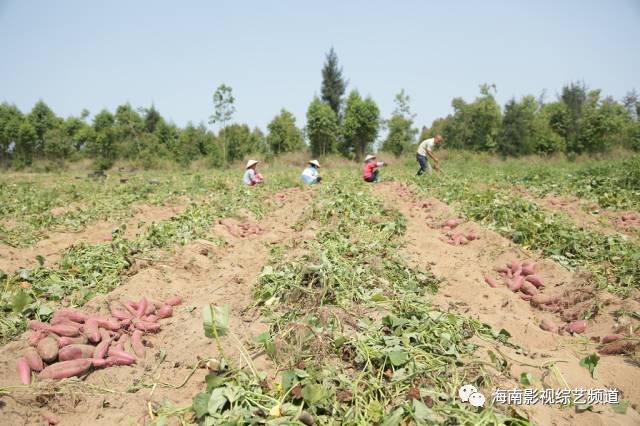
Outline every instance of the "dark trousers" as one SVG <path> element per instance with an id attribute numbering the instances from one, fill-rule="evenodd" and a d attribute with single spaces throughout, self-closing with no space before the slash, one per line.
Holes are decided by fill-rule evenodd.
<path id="1" fill-rule="evenodd" d="M 427 157 L 420 154 L 416 154 L 416 158 L 420 166 L 420 168 L 417 173 L 416 176 L 420 176 L 425 173 L 424 172 L 428 170 L 429 168 Z"/>
<path id="2" fill-rule="evenodd" d="M 370 183 L 379 181 L 378 180 L 378 171 L 377 169 L 373 171 L 372 176 L 363 178 L 365 181 Z"/>

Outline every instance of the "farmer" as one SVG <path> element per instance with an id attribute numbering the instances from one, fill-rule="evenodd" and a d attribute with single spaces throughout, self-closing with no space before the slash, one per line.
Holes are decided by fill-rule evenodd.
<path id="1" fill-rule="evenodd" d="M 256 171 L 256 167 L 259 161 L 253 160 L 249 160 L 247 163 L 246 168 L 243 179 L 243 181 L 246 185 L 253 186 L 259 184 L 263 182 L 263 178 L 261 174 Z"/>
<path id="2" fill-rule="evenodd" d="M 301 178 L 305 183 L 310 185 L 318 183 L 321 181 L 321 176 L 319 175 L 318 168 L 320 168 L 320 163 L 316 160 L 312 160 L 308 162 L 308 166 L 304 169 L 302 173 Z"/>
<path id="3" fill-rule="evenodd" d="M 439 164 L 439 160 L 432 152 L 435 146 L 441 144 L 443 140 L 441 135 L 437 134 L 435 137 L 426 139 L 419 144 L 417 153 L 416 158 L 420 166 L 420 168 L 415 176 L 421 176 L 426 171 L 431 172 L 431 167 L 427 159 L 427 156 L 431 158 L 434 162 L 434 167 L 438 172 L 440 169 Z"/>
<path id="4" fill-rule="evenodd" d="M 378 168 L 386 166 L 384 162 L 376 162 L 376 155 L 367 155 L 365 159 L 365 163 L 363 169 L 363 177 L 365 181 L 369 183 L 378 182 L 378 177 L 379 173 Z"/>

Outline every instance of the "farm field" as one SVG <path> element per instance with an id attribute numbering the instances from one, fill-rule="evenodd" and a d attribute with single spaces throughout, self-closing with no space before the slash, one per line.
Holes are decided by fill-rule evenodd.
<path id="1" fill-rule="evenodd" d="M 252 188 L 241 187 L 239 170 L 190 172 L 112 172 L 104 179 L 75 174 L 1 174 L 0 183 L 0 404 L 5 424 L 36 424 L 46 412 L 67 425 L 158 424 L 493 424 L 640 425 L 639 359 L 640 285 L 640 158 L 565 161 L 531 158 L 504 161 L 487 156 L 451 153 L 443 156 L 443 172 L 416 178 L 414 159 L 392 160 L 378 184 L 362 183 L 358 164 L 322 167 L 323 184 L 303 188 L 297 167 L 265 166 L 266 184 Z M 52 383 L 32 375 L 32 386 L 21 386 L 16 361 L 29 347 L 28 320 L 48 323 L 64 307 L 109 317 L 127 301 L 165 301 L 175 296 L 181 299 L 158 329 L 141 336 L 144 349 L 133 364 L 90 369 L 79 377 Z M 495 389 L 619 389 L 619 403 L 504 405 L 491 399 Z M 472 383 L 486 398 L 485 408 L 476 408 L 459 400 L 458 389 Z M 603 344 L 602 337 L 615 335 L 618 340 Z"/>

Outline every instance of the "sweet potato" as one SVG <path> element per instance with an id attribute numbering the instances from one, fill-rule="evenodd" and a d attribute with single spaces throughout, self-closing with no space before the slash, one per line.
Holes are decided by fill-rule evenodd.
<path id="1" fill-rule="evenodd" d="M 460 221 L 457 219 L 453 218 L 446 221 L 443 225 L 443 226 L 447 226 L 452 229 L 456 227 L 460 224 Z"/>
<path id="2" fill-rule="evenodd" d="M 108 359 L 100 358 L 92 358 L 91 361 L 93 367 L 96 368 L 104 368 L 109 367 L 113 365 Z"/>
<path id="3" fill-rule="evenodd" d="M 509 268 L 514 274 L 515 276 L 515 271 L 517 270 L 521 270 L 521 264 L 519 260 L 515 259 L 513 259 L 509 264 Z"/>
<path id="4" fill-rule="evenodd" d="M 172 316 L 173 311 L 173 307 L 170 305 L 164 305 L 157 311 L 157 316 L 162 319 L 167 318 Z"/>
<path id="5" fill-rule="evenodd" d="M 113 317 L 119 320 L 124 320 L 131 319 L 131 316 L 119 310 L 112 307 L 110 310 Z"/>
<path id="6" fill-rule="evenodd" d="M 71 344 L 87 344 L 88 340 L 86 336 L 82 335 L 81 335 L 77 337 L 61 337 L 57 339 L 57 343 L 60 348 Z"/>
<path id="7" fill-rule="evenodd" d="M 133 321 L 133 325 L 138 329 L 142 331 L 149 332 L 156 332 L 160 330 L 160 323 L 141 321 Z"/>
<path id="8" fill-rule="evenodd" d="M 601 339 L 601 343 L 604 344 L 610 343 L 624 338 L 624 336 L 620 334 L 616 334 L 612 335 L 605 336 Z"/>
<path id="9" fill-rule="evenodd" d="M 85 358 L 93 358 L 95 347 L 91 345 L 72 344 L 64 347 L 60 349 L 58 357 L 59 361 L 66 361 L 74 359 Z"/>
<path id="10" fill-rule="evenodd" d="M 16 364 L 20 379 L 21 383 L 24 385 L 31 385 L 31 370 L 28 362 L 25 357 L 18 357 Z"/>
<path id="11" fill-rule="evenodd" d="M 525 280 L 530 283 L 537 287 L 537 288 L 544 287 L 544 283 L 543 283 L 542 279 L 541 279 L 535 275 L 528 275 L 530 276 L 526 276 Z"/>
<path id="12" fill-rule="evenodd" d="M 91 317 L 84 323 L 83 333 L 89 340 L 89 341 L 93 343 L 97 343 L 100 341 L 101 337 L 99 332 L 99 328 L 98 323 L 96 318 Z"/>
<path id="13" fill-rule="evenodd" d="M 129 337 L 127 334 L 122 334 L 116 343 L 111 345 L 108 351 L 108 355 L 110 356 L 112 355 L 112 351 L 117 350 L 124 351 L 124 345 L 126 341 L 127 341 Z"/>
<path id="14" fill-rule="evenodd" d="M 145 311 L 145 315 L 147 315 L 147 316 L 155 313 L 156 309 L 155 305 L 152 303 L 147 299 L 148 302 Z"/>
<path id="15" fill-rule="evenodd" d="M 534 295 L 538 294 L 538 290 L 535 285 L 531 284 L 530 282 L 524 281 L 521 286 L 520 291 L 521 291 L 526 294 L 532 296 L 536 296 Z"/>
<path id="16" fill-rule="evenodd" d="M 169 297 L 165 302 L 165 304 L 169 305 L 174 306 L 180 305 L 182 303 L 182 299 L 178 296 L 171 296 L 173 297 Z"/>
<path id="17" fill-rule="evenodd" d="M 147 322 L 157 322 L 159 318 L 155 315 L 152 314 L 152 315 L 145 316 L 140 319 Z"/>
<path id="18" fill-rule="evenodd" d="M 495 288 L 499 287 L 498 286 L 495 280 L 491 276 L 487 275 L 484 276 L 484 280 L 490 287 Z"/>
<path id="19" fill-rule="evenodd" d="M 131 301 L 124 301 L 126 302 L 122 302 L 122 305 L 134 318 L 137 314 L 137 304 Z"/>
<path id="20" fill-rule="evenodd" d="M 108 330 L 115 331 L 119 330 L 121 327 L 117 320 L 113 318 L 106 317 L 102 317 L 96 316 L 98 317 L 94 317 L 98 325 L 98 327 L 101 327 Z"/>
<path id="21" fill-rule="evenodd" d="M 55 425 L 59 423 L 59 421 L 52 413 L 48 412 L 43 412 L 42 415 L 43 420 L 48 424 L 51 425 Z"/>
<path id="22" fill-rule="evenodd" d="M 108 352 L 108 349 L 110 345 L 112 340 L 108 332 L 100 328 L 101 340 L 95 348 L 93 352 L 93 359 L 100 359 L 105 358 Z"/>
<path id="23" fill-rule="evenodd" d="M 629 340 L 619 339 L 603 346 L 598 352 L 601 354 L 609 355 L 620 354 L 631 352 L 635 348 L 635 344 Z"/>
<path id="24" fill-rule="evenodd" d="M 56 316 L 61 316 L 66 317 L 72 321 L 79 323 L 84 323 L 88 319 L 89 315 L 77 310 L 68 308 L 63 308 L 65 309 L 61 309 L 54 314 Z"/>
<path id="25" fill-rule="evenodd" d="M 587 321 L 585 320 L 579 320 L 571 323 L 567 326 L 567 331 L 571 332 L 572 333 L 580 334 L 584 332 L 586 330 L 587 326 Z"/>
<path id="26" fill-rule="evenodd" d="M 534 295 L 531 300 L 531 304 L 536 307 L 539 307 L 543 305 L 549 305 L 554 303 L 558 300 L 558 296 L 549 295 L 545 294 L 537 293 L 539 294 Z"/>
<path id="27" fill-rule="evenodd" d="M 50 325 L 36 320 L 29 320 L 28 322 L 28 326 L 31 330 L 48 332 L 49 331 Z"/>
<path id="28" fill-rule="evenodd" d="M 540 328 L 546 331 L 548 331 L 554 333 L 558 333 L 559 329 L 558 328 L 552 321 L 545 319 L 543 319 L 540 325 Z"/>
<path id="29" fill-rule="evenodd" d="M 533 296 L 528 294 L 522 294 L 521 293 L 520 298 L 525 301 L 530 301 Z"/>
<path id="30" fill-rule="evenodd" d="M 475 233 L 471 232 L 465 236 L 468 241 L 473 241 L 477 239 L 478 239 L 478 237 Z"/>
<path id="31" fill-rule="evenodd" d="M 135 363 L 136 359 L 134 356 L 124 351 L 124 350 L 115 349 L 112 351 L 110 350 L 109 358 L 106 359 L 108 359 L 112 357 L 130 360 L 132 362 L 130 363 Z"/>
<path id="32" fill-rule="evenodd" d="M 54 325 L 63 324 L 71 325 L 77 328 L 81 327 L 82 323 L 75 322 L 69 318 L 65 316 L 58 316 L 54 315 L 50 322 L 50 325 Z"/>
<path id="33" fill-rule="evenodd" d="M 40 340 L 46 337 L 47 337 L 48 333 L 44 331 L 37 331 L 29 330 L 27 336 L 27 343 L 31 346 L 36 346 Z"/>
<path id="34" fill-rule="evenodd" d="M 78 336 L 80 332 L 80 328 L 75 325 L 71 325 L 71 322 L 64 324 L 57 324 L 50 327 L 49 331 L 56 334 L 60 336 L 70 337 L 74 337 Z"/>
<path id="35" fill-rule="evenodd" d="M 131 357 L 110 356 L 105 360 L 111 365 L 117 365 L 121 366 L 126 365 L 131 365 L 135 363 L 135 359 Z"/>
<path id="36" fill-rule="evenodd" d="M 131 342 L 132 348 L 137 357 L 139 357 L 143 358 L 145 354 L 145 348 L 142 342 L 142 337 L 143 333 L 139 330 L 135 330 L 132 335 L 131 338 Z"/>
<path id="37" fill-rule="evenodd" d="M 507 284 L 508 287 L 511 291 L 516 292 L 521 288 L 524 281 L 523 277 L 520 276 L 512 278 L 506 280 Z"/>
<path id="38" fill-rule="evenodd" d="M 39 341 L 37 347 L 37 351 L 40 356 L 42 360 L 48 363 L 55 361 L 58 355 L 58 346 L 57 341 L 51 337 L 47 337 Z"/>
<path id="39" fill-rule="evenodd" d="M 32 371 L 41 371 L 44 367 L 43 361 L 35 348 L 31 347 L 27 347 L 24 352 L 24 358 L 26 359 L 29 366 Z"/>
<path id="40" fill-rule="evenodd" d="M 527 276 L 535 274 L 535 269 L 536 263 L 527 261 L 522 264 L 522 267 L 521 274 Z"/>
<path id="41" fill-rule="evenodd" d="M 136 316 L 138 318 L 140 318 L 145 315 L 145 312 L 149 303 L 145 297 L 142 297 L 138 304 L 138 306 Z"/>
<path id="42" fill-rule="evenodd" d="M 43 370 L 40 374 L 40 379 L 53 379 L 57 380 L 82 375 L 92 366 L 92 359 L 86 358 L 60 362 L 50 365 Z"/>

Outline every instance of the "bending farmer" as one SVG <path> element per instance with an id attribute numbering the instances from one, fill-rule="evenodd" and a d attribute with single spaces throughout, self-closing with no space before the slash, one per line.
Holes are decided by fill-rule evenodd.
<path id="1" fill-rule="evenodd" d="M 319 175 L 318 168 L 320 168 L 320 163 L 316 160 L 312 160 L 308 162 L 308 166 L 304 169 L 302 173 L 301 178 L 306 184 L 313 184 L 321 182 L 321 176 Z"/>
<path id="2" fill-rule="evenodd" d="M 375 162 L 376 156 L 372 155 L 367 155 L 365 159 L 365 163 L 363 169 L 363 177 L 366 182 L 378 182 L 379 173 L 378 168 L 386 166 L 384 162 Z"/>
<path id="3" fill-rule="evenodd" d="M 436 170 L 440 170 L 439 164 L 439 160 L 432 152 L 436 145 L 442 144 L 443 139 L 439 134 L 432 138 L 426 139 L 419 144 L 417 153 L 416 158 L 420 166 L 420 168 L 415 176 L 421 176 L 426 171 L 431 172 L 431 167 L 427 159 L 427 156 L 431 158 L 434 162 L 434 167 Z"/>

